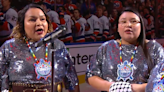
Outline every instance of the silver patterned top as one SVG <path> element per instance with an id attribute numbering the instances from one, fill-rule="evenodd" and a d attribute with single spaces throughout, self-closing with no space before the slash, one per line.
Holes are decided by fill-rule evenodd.
<path id="1" fill-rule="evenodd" d="M 11 82 L 15 82 L 29 84 L 50 84 L 51 82 L 51 77 L 47 77 L 49 78 L 46 80 L 44 78 L 40 78 L 40 80 L 36 79 L 37 75 L 35 72 L 34 62 L 35 63 L 36 63 L 31 53 L 30 53 L 26 43 L 23 43 L 19 40 L 17 40 L 13 38 L 13 39 L 6 41 L 0 48 L 0 75 L 1 79 L 0 81 L 2 81 L 1 90 L 8 89 Z M 78 80 L 74 65 L 71 59 L 71 57 L 66 48 L 65 47 L 64 43 L 57 39 L 55 40 L 54 41 L 54 46 L 55 50 L 54 59 L 54 79 L 55 83 L 64 82 L 65 84 L 66 89 L 70 89 L 68 90 L 74 89 L 75 85 L 78 85 Z M 29 42 L 32 49 L 38 60 L 42 58 L 43 60 L 45 57 L 45 46 L 43 45 L 39 47 L 35 48 L 34 45 L 34 43 L 30 42 Z M 51 61 L 51 46 L 52 46 L 49 42 L 48 44 L 48 61 Z"/>
<path id="2" fill-rule="evenodd" d="M 117 65 L 121 63 L 120 58 L 119 43 L 115 40 L 111 40 L 104 43 L 99 47 L 97 52 L 96 54 L 91 60 L 88 66 L 87 65 L 86 78 L 86 82 L 88 78 L 94 76 L 98 76 L 110 82 L 114 82 L 118 81 L 116 80 L 118 76 L 117 75 Z M 148 78 L 148 67 L 147 60 L 141 47 L 142 46 L 138 46 L 136 53 L 132 62 L 134 65 L 132 77 L 135 79 L 129 81 L 130 83 L 134 83 L 141 84 L 147 82 Z M 154 66 L 163 59 L 164 59 L 164 50 L 162 46 L 157 42 L 154 40 L 152 40 L 147 43 L 148 50 L 152 59 Z M 128 45 L 122 44 L 122 60 L 130 62 L 131 57 L 133 53 L 135 46 L 133 45 Z"/>
<path id="3" fill-rule="evenodd" d="M 146 92 L 164 92 L 164 59 L 163 61 L 156 65 L 152 71 L 151 72 L 150 77 L 148 81 L 148 83 L 146 87 Z"/>

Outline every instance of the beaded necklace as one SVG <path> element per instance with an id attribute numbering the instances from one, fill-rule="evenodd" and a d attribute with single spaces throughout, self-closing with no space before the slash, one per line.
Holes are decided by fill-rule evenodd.
<path id="1" fill-rule="evenodd" d="M 161 76 L 163 77 L 159 78 L 162 80 L 164 77 L 164 75 Z"/>
<path id="2" fill-rule="evenodd" d="M 39 61 L 36 57 L 36 56 L 32 50 L 30 45 L 26 38 L 25 39 L 26 43 L 30 51 L 30 53 L 31 53 L 33 57 L 37 64 L 38 62 L 39 64 Z M 47 63 L 48 50 L 48 44 L 46 44 L 45 47 L 46 47 L 45 52 L 45 60 Z"/>
<path id="3" fill-rule="evenodd" d="M 120 38 L 119 47 L 119 51 L 120 49 L 119 55 L 120 53 L 120 58 L 121 64 L 117 64 L 117 69 L 118 67 L 117 72 L 117 76 L 118 76 L 116 80 L 119 81 L 124 80 L 122 81 L 127 82 L 127 80 L 133 80 L 133 72 L 134 64 L 132 62 L 136 53 L 136 52 L 138 45 L 136 45 L 132 56 L 131 57 L 130 61 L 129 63 L 126 59 L 123 63 L 122 56 L 122 49 L 121 44 L 122 46 L 121 40 Z"/>
<path id="4" fill-rule="evenodd" d="M 151 92 L 164 92 L 162 91 L 160 90 L 164 90 L 163 85 L 164 87 L 164 79 L 163 81 L 164 77 L 164 74 L 162 74 L 160 73 L 161 78 L 157 80 L 158 82 L 153 84 L 153 91 Z"/>
<path id="5" fill-rule="evenodd" d="M 122 46 L 121 48 L 122 43 L 121 38 L 119 44 L 120 54 L 119 52 L 120 56 L 120 61 L 123 62 L 122 59 Z M 133 60 L 137 49 L 138 45 L 136 45 L 134 51 L 133 50 L 133 55 L 131 57 L 130 62 L 132 63 Z"/>
<path id="6" fill-rule="evenodd" d="M 48 77 L 51 77 L 51 62 L 49 61 L 47 61 L 48 51 L 48 44 L 45 44 L 45 48 L 46 46 L 45 51 L 45 59 L 42 59 L 42 58 L 39 60 L 37 59 L 33 51 L 32 50 L 30 45 L 26 38 L 25 39 L 25 40 L 30 52 L 32 55 L 36 63 L 34 63 L 35 71 L 36 75 L 37 75 L 36 79 L 39 80 L 42 78 L 44 78 L 46 81 Z"/>

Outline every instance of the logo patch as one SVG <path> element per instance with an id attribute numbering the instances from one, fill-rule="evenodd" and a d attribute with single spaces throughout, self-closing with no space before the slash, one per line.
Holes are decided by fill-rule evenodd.
<path id="1" fill-rule="evenodd" d="M 134 63 L 133 65 L 130 61 L 130 64 L 127 60 L 122 63 L 117 65 L 118 69 L 117 70 L 117 77 L 118 75 L 117 80 L 118 81 L 122 80 L 120 79 L 122 79 L 125 83 L 128 79 L 133 80 L 133 75 L 132 77 L 133 73 L 133 71 Z"/>
<path id="2" fill-rule="evenodd" d="M 47 78 L 51 76 L 51 62 L 50 61 L 46 62 L 45 61 L 44 59 L 40 59 L 39 62 L 40 63 L 34 63 L 35 71 L 35 72 L 37 75 L 36 79 L 37 78 L 39 81 L 41 78 L 45 78 L 43 79 L 47 80 Z"/>

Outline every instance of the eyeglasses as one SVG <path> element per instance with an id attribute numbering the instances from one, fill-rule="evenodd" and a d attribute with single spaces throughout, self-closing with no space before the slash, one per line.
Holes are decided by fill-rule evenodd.
<path id="1" fill-rule="evenodd" d="M 137 20 L 131 20 L 129 21 L 132 26 L 133 26 L 137 24 L 141 22 Z M 119 21 L 119 24 L 123 25 L 121 26 L 126 26 L 128 23 L 128 21 L 124 20 L 123 21 Z"/>

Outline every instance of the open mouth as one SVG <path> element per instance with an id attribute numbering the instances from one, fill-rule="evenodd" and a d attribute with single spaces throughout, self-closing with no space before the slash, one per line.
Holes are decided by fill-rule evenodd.
<path id="1" fill-rule="evenodd" d="M 43 33 L 43 29 L 37 29 L 35 32 L 38 34 L 42 34 Z"/>
<path id="2" fill-rule="evenodd" d="M 124 31 L 127 33 L 130 33 L 134 31 L 128 29 L 129 30 Z"/>
<path id="3" fill-rule="evenodd" d="M 41 31 L 43 31 L 43 29 L 37 29 L 36 32 Z"/>

